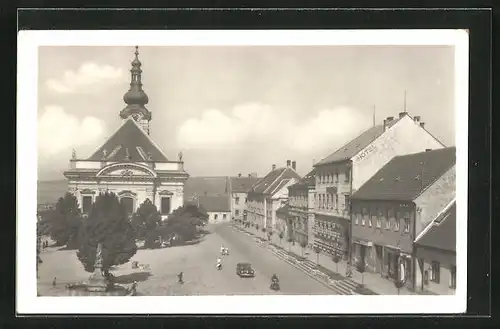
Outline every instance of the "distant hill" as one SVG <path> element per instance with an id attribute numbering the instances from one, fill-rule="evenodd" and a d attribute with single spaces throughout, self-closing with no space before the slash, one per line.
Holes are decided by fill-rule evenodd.
<path id="1" fill-rule="evenodd" d="M 58 199 L 66 193 L 68 189 L 68 184 L 66 180 L 54 180 L 52 181 L 38 181 L 37 186 L 37 204 L 41 204 L 56 203 Z"/>

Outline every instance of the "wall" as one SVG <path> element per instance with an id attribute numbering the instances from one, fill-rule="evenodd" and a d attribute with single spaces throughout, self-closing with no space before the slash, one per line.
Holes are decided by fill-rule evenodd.
<path id="1" fill-rule="evenodd" d="M 370 241 L 378 245 L 382 245 L 398 247 L 404 252 L 408 253 L 412 253 L 413 249 L 413 243 L 415 234 L 413 230 L 413 224 L 415 211 L 415 207 L 413 203 L 407 202 L 379 201 L 374 201 L 352 200 L 352 231 L 353 241 L 357 240 Z M 403 217 L 407 211 L 410 216 L 410 233 L 404 233 L 404 222 Z M 394 210 L 394 217 L 390 222 L 390 229 L 386 229 L 387 216 L 387 212 L 390 208 Z M 372 227 L 369 227 L 369 217 L 363 214 L 363 207 L 372 215 L 375 213 L 376 217 L 372 217 Z M 381 227 L 377 229 L 376 220 L 379 211 L 382 211 L 381 223 Z M 399 230 L 395 230 L 394 222 L 398 215 L 399 212 Z M 365 220 L 365 226 L 361 225 L 363 216 Z"/>
<path id="2" fill-rule="evenodd" d="M 231 202 L 231 209 L 232 217 L 236 219 L 243 219 L 243 215 L 245 210 L 247 210 L 247 203 L 245 202 L 247 197 L 247 193 L 239 192 L 237 193 L 232 193 Z M 237 198 L 239 198 L 239 204 L 235 203 Z M 238 210 L 238 215 L 236 214 L 236 210 Z"/>
<path id="3" fill-rule="evenodd" d="M 208 222 L 211 224 L 215 224 L 229 222 L 231 219 L 231 212 L 229 211 L 225 212 L 207 212 L 209 216 L 209 218 Z M 225 218 L 224 219 L 224 214 L 227 217 Z M 214 217 L 217 216 L 217 219 Z"/>
<path id="4" fill-rule="evenodd" d="M 419 246 L 416 249 L 416 258 L 417 256 L 415 281 L 417 291 L 429 291 L 434 293 L 443 295 L 448 294 L 455 294 L 455 289 L 449 287 L 451 275 L 451 267 L 456 265 L 456 254 L 452 252 Z M 430 281 L 432 264 L 433 260 L 440 263 L 440 283 Z M 425 269 L 429 271 L 429 280 L 427 285 L 423 284 L 424 274 Z"/>
<path id="5" fill-rule="evenodd" d="M 416 235 L 418 235 L 431 221 L 435 219 L 440 212 L 455 198 L 456 192 L 456 173 L 455 166 L 454 166 L 429 187 L 419 196 L 414 200 L 417 207 L 416 226 Z"/>
<path id="6" fill-rule="evenodd" d="M 348 249 L 348 238 L 347 234 L 349 226 L 349 222 L 342 218 L 328 216 L 315 214 L 315 245 L 326 248 L 325 253 L 330 254 L 337 253 L 338 255 L 343 257 Z M 330 229 L 324 227 L 329 225 L 333 227 Z M 332 235 L 332 238 L 327 237 Z"/>
<path id="7" fill-rule="evenodd" d="M 350 195 L 351 191 L 350 176 L 350 162 L 342 162 L 338 163 L 328 164 L 317 167 L 316 177 L 315 175 L 316 182 L 315 187 L 316 197 L 314 201 L 314 212 L 332 216 L 348 218 L 348 213 L 345 202 L 345 195 Z M 333 188 L 337 188 L 338 202 L 336 204 L 335 194 L 327 192 Z"/>
<path id="8" fill-rule="evenodd" d="M 357 190 L 381 168 L 391 160 L 395 156 L 422 152 L 428 149 L 439 149 L 444 147 L 423 128 L 411 118 L 407 114 L 401 119 L 388 129 L 372 143 L 353 157 L 353 191 Z"/>

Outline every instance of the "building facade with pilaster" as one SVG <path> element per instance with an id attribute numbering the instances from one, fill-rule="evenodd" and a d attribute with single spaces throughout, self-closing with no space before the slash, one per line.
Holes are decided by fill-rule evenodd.
<path id="1" fill-rule="evenodd" d="M 184 169 L 184 164 L 181 153 L 176 161 L 169 160 L 165 154 L 150 136 L 150 123 L 152 119 L 152 112 L 144 106 L 149 103 L 149 98 L 142 88 L 142 64 L 139 58 L 138 46 L 136 47 L 135 58 L 132 62 L 130 88 L 123 97 L 126 106 L 119 114 L 122 121 L 121 125 L 96 152 L 89 157 L 78 158 L 74 149 L 69 167 L 64 174 L 68 181 L 68 188 L 77 198 L 84 214 L 89 213 L 97 195 L 102 192 L 110 191 L 116 194 L 129 214 L 135 212 L 141 203 L 148 199 L 154 203 L 164 219 L 174 210 L 183 205 L 184 184 L 189 176 Z"/>

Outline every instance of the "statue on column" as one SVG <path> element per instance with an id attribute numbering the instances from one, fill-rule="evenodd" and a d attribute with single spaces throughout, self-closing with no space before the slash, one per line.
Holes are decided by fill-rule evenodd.
<path id="1" fill-rule="evenodd" d="M 183 155 L 182 151 L 178 153 L 179 162 L 182 162 L 183 160 Z"/>
<path id="2" fill-rule="evenodd" d="M 105 290 L 109 283 L 109 280 L 104 276 L 102 271 L 103 255 L 102 256 L 103 250 L 102 243 L 98 243 L 96 253 L 96 257 L 94 265 L 94 273 L 90 276 L 89 281 L 91 283 L 92 287 L 95 291 L 101 291 Z"/>
<path id="3" fill-rule="evenodd" d="M 73 147 L 72 152 L 72 159 L 75 160 L 76 160 L 77 156 L 76 155 L 76 151 Z"/>

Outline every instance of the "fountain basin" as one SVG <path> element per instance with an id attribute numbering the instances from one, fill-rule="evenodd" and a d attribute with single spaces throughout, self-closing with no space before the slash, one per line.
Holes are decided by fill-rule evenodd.
<path id="1" fill-rule="evenodd" d="M 78 283 L 76 284 L 71 284 L 66 286 L 66 290 L 67 296 L 131 296 L 135 294 L 131 290 L 124 286 L 116 284 L 112 284 L 105 286 L 94 285 L 87 283 Z"/>

